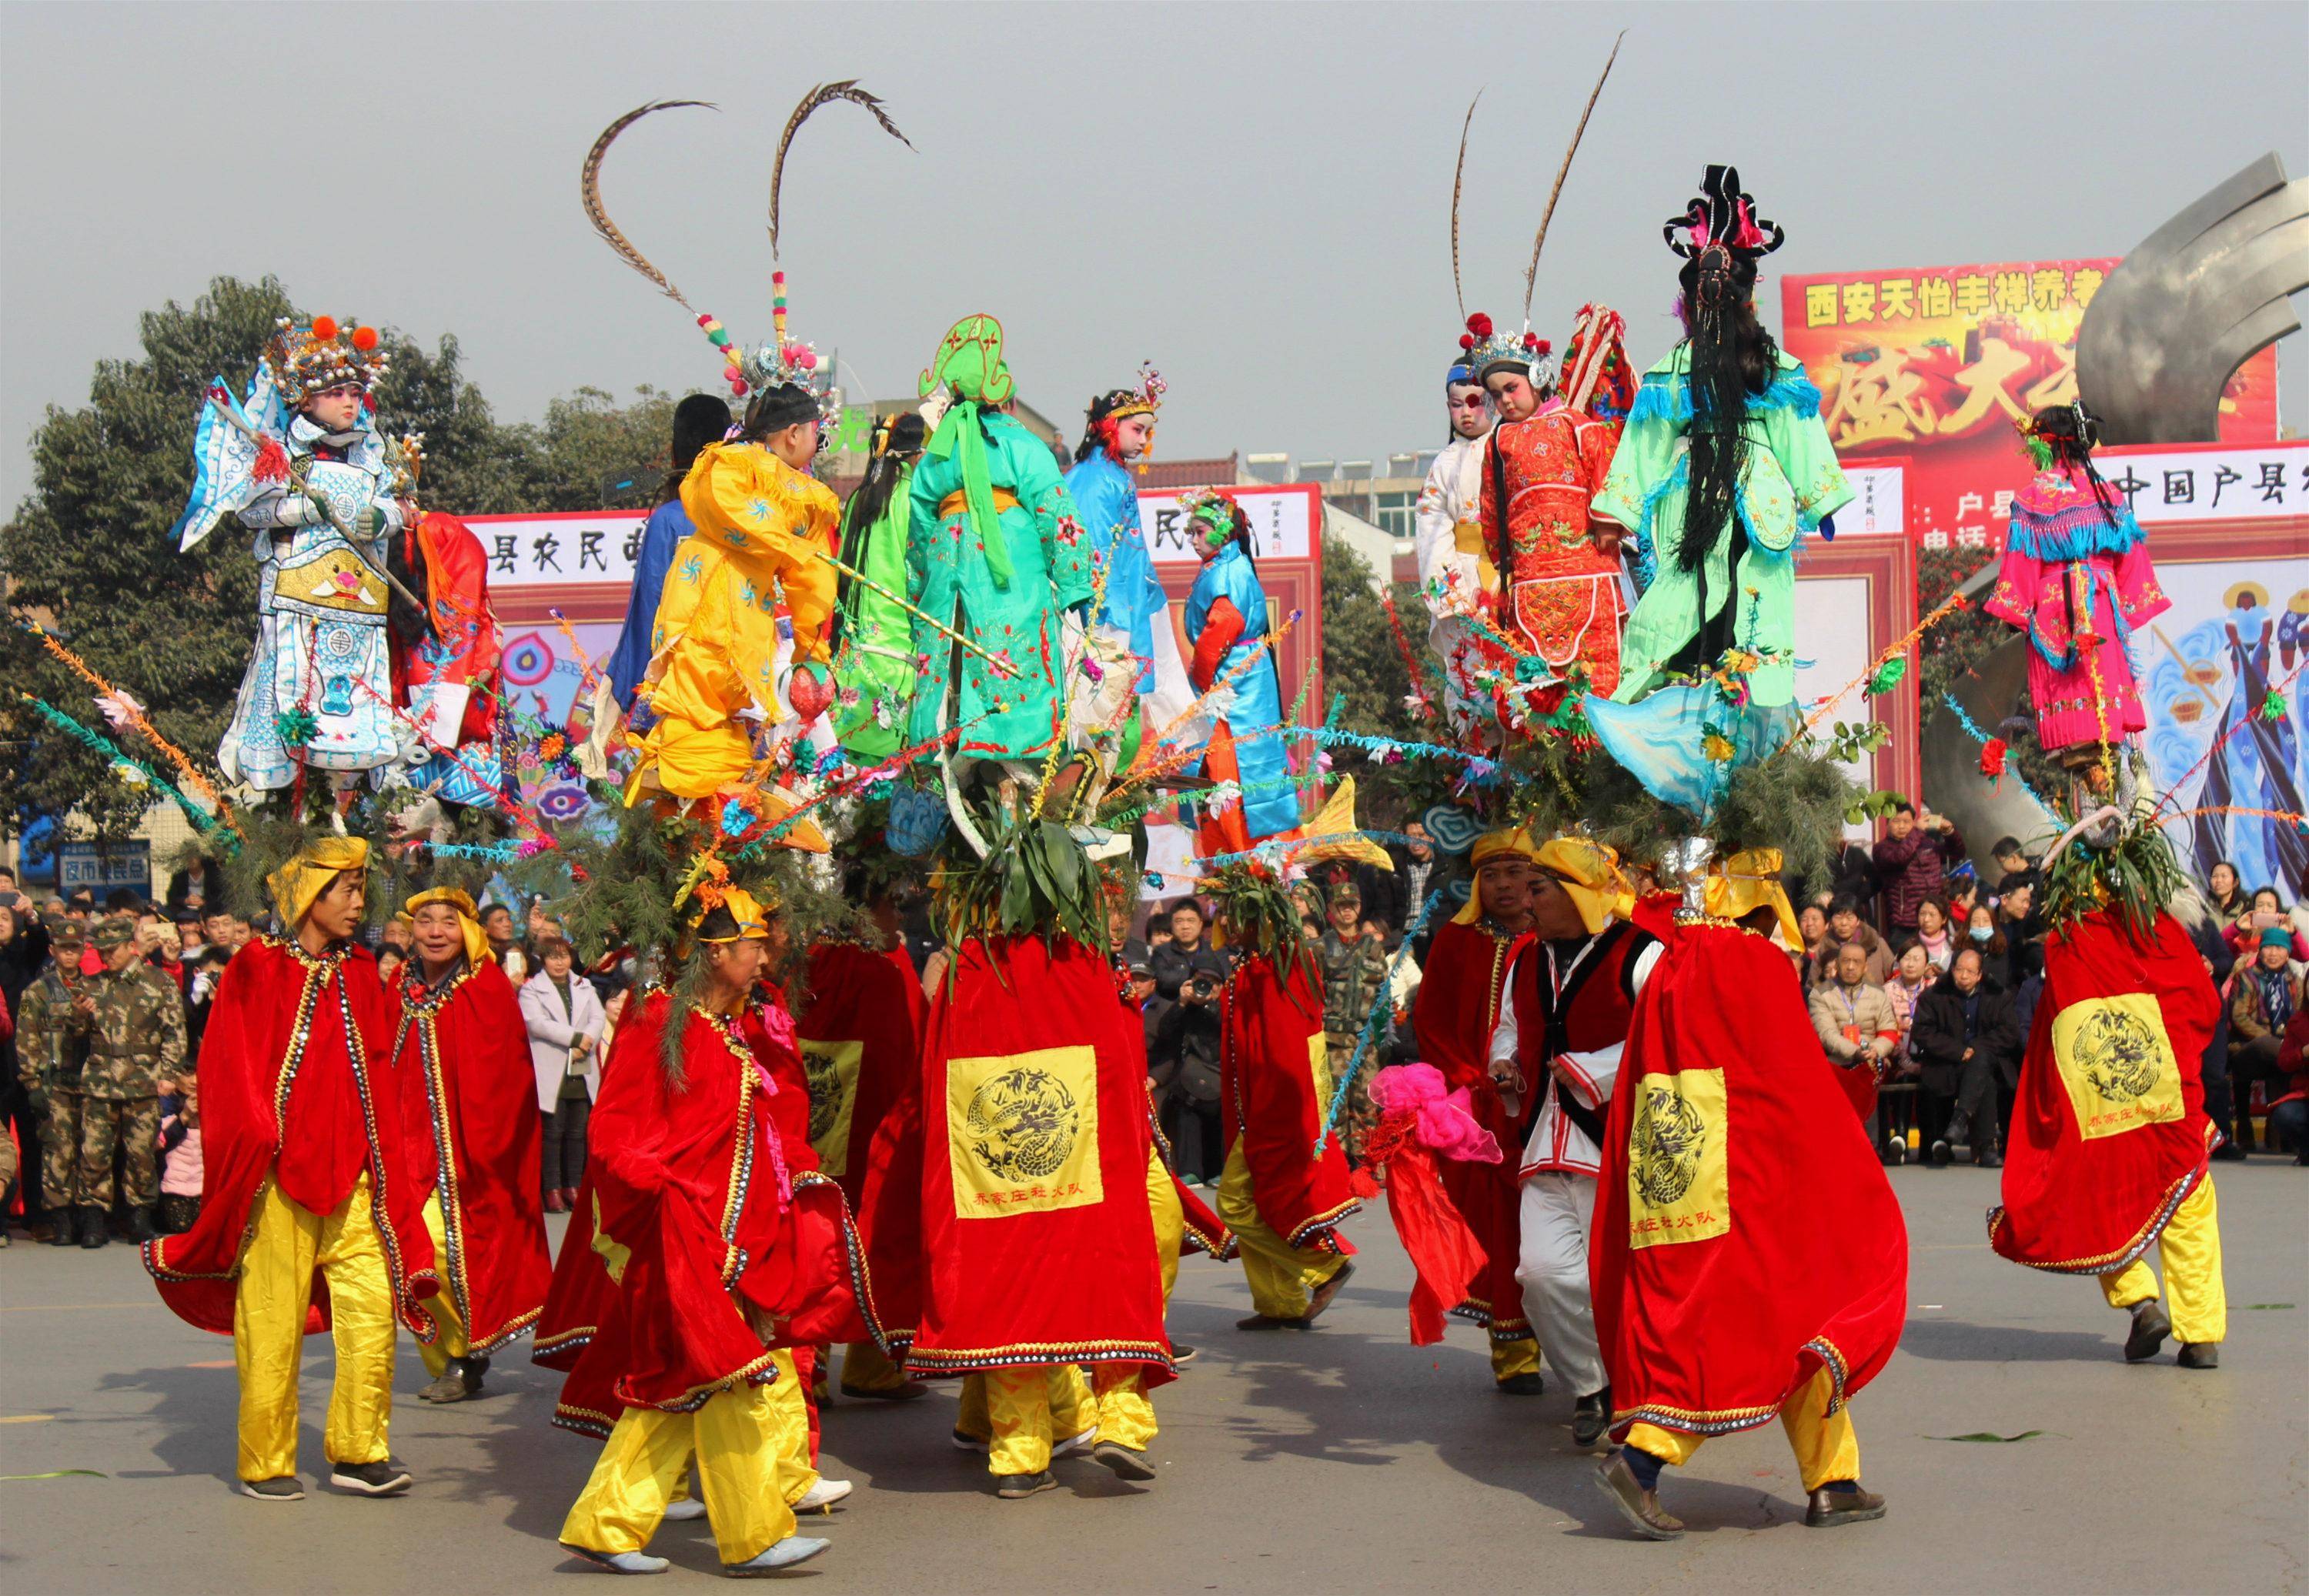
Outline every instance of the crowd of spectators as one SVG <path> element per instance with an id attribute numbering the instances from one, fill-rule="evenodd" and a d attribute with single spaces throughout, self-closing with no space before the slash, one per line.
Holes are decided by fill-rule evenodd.
<path id="1" fill-rule="evenodd" d="M 1872 1129 L 1887 1163 L 1917 1160 L 1943 1168 L 1961 1154 L 1985 1168 L 2001 1165 L 2023 1056 L 2045 980 L 2044 870 L 2015 837 L 2002 837 L 1989 850 L 1985 871 L 1971 861 L 1963 836 L 1946 818 L 1901 807 L 1875 846 L 1846 845 L 1816 883 L 1794 883 L 1803 943 L 1797 963 L 1823 1053 L 1841 1068 L 1872 1070 L 1877 1077 Z M 2225 1138 L 2215 1157 L 2243 1160 L 2258 1147 L 2309 1162 L 2309 1068 L 2304 1068 L 2303 970 L 2309 962 L 2309 903 L 2287 907 L 2277 888 L 2245 891 L 2233 865 L 2222 862 L 2201 887 L 2202 914 L 2181 906 L 2220 1000 L 2220 1023 L 2201 1063 L 2207 1111 Z"/>
<path id="2" fill-rule="evenodd" d="M 22 891 L 14 873 L 0 868 L 0 1132 L 14 1156 L 13 1185 L 4 1194 L 4 1214 L 39 1239 L 102 1246 L 115 1234 L 138 1240 L 155 1231 L 182 1233 L 198 1214 L 203 1169 L 197 1068 L 209 1011 L 227 963 L 261 927 L 221 902 L 221 883 L 213 870 L 177 873 L 159 903 L 123 888 L 99 897 L 88 889 L 39 899 Z M 126 924 L 134 956 L 166 977 L 181 1004 L 186 1043 L 181 1061 L 152 1068 L 158 1203 L 150 1209 L 130 1202 L 130 1181 L 115 1178 L 102 1224 L 80 1222 L 88 1160 L 106 1158 L 83 1139 L 84 1158 L 44 1159 L 44 1135 L 56 1114 L 51 1100 L 77 1090 L 88 1048 L 85 1037 L 50 1024 L 28 1039 L 15 1022 L 25 1012 L 27 993 L 50 975 L 68 1005 L 107 964 L 99 927 Z M 603 1057 L 633 976 L 630 962 L 612 959 L 580 972 L 568 943 L 540 908 L 530 907 L 525 927 L 504 904 L 490 904 L 482 915 L 490 956 L 519 990 L 544 1134 L 543 1199 L 549 1211 L 566 1210 L 583 1177 L 587 1123 Z M 373 941 L 380 979 L 395 981 L 415 954 L 409 922 L 397 917 L 377 927 Z M 118 1173 L 144 1152 L 138 1145 L 109 1150 Z"/>

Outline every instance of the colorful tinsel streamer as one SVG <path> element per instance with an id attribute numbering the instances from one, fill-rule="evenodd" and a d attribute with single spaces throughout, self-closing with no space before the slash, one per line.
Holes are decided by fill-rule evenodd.
<path id="1" fill-rule="evenodd" d="M 179 748 L 162 738 L 142 710 L 127 707 L 134 703 L 67 648 L 54 634 L 30 618 L 20 615 L 13 617 L 21 627 L 35 635 L 50 654 L 97 689 L 100 695 L 119 699 L 136 729 L 170 761 L 183 784 L 199 795 L 236 833 L 243 834 L 234 811 Z"/>
<path id="2" fill-rule="evenodd" d="M 2190 780 L 2213 758 L 2229 740 L 2252 723 L 2252 715 L 2238 719 L 2223 736 L 2216 739 L 2191 767 L 2177 779 L 2158 799 L 2159 809 L 2168 803 L 2179 804 L 2178 795 L 2186 786 Z M 2289 689 L 2305 669 L 2309 669 L 2309 659 L 2305 659 L 2271 687 L 2261 708 L 2265 715 L 2270 699 L 2278 697 Z"/>
<path id="3" fill-rule="evenodd" d="M 201 809 L 177 787 L 143 763 L 126 755 L 109 739 L 44 701 L 21 691 L 18 696 L 58 731 L 72 737 L 105 759 L 134 769 L 151 784 L 177 804 L 198 831 L 205 833 L 219 824 L 218 818 Z"/>
<path id="4" fill-rule="evenodd" d="M 1959 591 L 1952 594 L 1909 631 L 1879 653 L 1865 670 L 1837 692 L 1821 700 L 1786 743 L 1775 752 L 1774 758 L 1794 748 L 1850 693 L 1870 684 L 1896 658 L 1903 659 L 1926 632 L 1957 611 L 1967 608 L 1969 603 Z"/>
<path id="5" fill-rule="evenodd" d="M 1399 655 L 1406 669 L 1416 703 L 1423 719 L 1431 723 L 1440 723 L 1441 718 L 1428 686 L 1426 662 L 1412 646 L 1401 621 L 1391 584 L 1380 593 L 1382 604 Z"/>
<path id="6" fill-rule="evenodd" d="M 1985 748 L 1993 742 L 2001 742 L 1982 730 L 1951 693 L 1943 693 L 1941 703 L 1956 718 L 1966 733 Z M 2009 768 L 2005 771 L 2020 787 L 2022 791 L 2045 816 L 2057 822 L 2058 815 L 2019 772 Z"/>

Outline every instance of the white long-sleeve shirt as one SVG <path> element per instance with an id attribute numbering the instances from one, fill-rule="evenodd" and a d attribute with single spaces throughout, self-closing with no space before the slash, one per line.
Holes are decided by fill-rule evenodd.
<path id="1" fill-rule="evenodd" d="M 1595 1178 L 1600 1174 L 1601 1147 L 1561 1109 L 1555 1092 L 1547 1092 L 1526 1141 L 1518 1172 L 1519 1179 L 1549 1171 L 1578 1173 Z M 1583 1106 L 1600 1114 L 1606 1111 L 1616 1081 L 1625 1042 L 1580 1053 L 1561 1052 L 1551 1062 L 1562 1066 L 1558 1084 L 1578 1099 Z M 1568 961 L 1559 962 L 1553 945 L 1543 941 L 1527 947 L 1508 971 L 1504 990 L 1512 993 L 1522 959 L 1544 956 L 1552 992 L 1559 996 L 1583 962 L 1597 947 L 1601 936 L 1589 938 Z M 1520 1032 L 1513 1002 L 1504 996 L 1487 1055 L 1490 1063 L 1516 1061 Z M 1639 993 L 1663 953 L 1663 945 L 1655 941 L 1637 953 L 1628 973 L 1630 995 Z"/>

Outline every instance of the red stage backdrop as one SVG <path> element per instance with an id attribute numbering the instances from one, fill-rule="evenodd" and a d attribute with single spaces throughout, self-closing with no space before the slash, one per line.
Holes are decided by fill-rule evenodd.
<path id="1" fill-rule="evenodd" d="M 2083 312 L 2118 261 L 2097 259 L 2010 263 L 1788 277 L 1783 280 L 1784 348 L 1802 361 L 1822 393 L 1822 415 L 1838 455 L 1852 462 L 1894 455 L 1907 458 L 1906 496 L 1910 528 L 1924 548 L 2001 552 L 2013 494 L 2029 472 L 2011 426 L 2018 418 L 2076 398 L 2075 340 Z M 2244 365 L 2222 401 L 2221 438 L 2232 444 L 2263 443 L 2277 437 L 2276 355 L 2271 348 Z"/>

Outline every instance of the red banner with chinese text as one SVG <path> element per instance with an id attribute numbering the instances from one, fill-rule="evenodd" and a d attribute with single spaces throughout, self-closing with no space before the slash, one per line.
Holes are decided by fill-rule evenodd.
<path id="1" fill-rule="evenodd" d="M 1906 485 L 1909 525 L 1924 548 L 2001 552 L 2012 496 L 2030 472 L 2011 427 L 2015 419 L 2076 397 L 2075 339 L 2085 309 L 2118 262 L 2097 260 L 2009 263 L 1784 278 L 1782 347 L 1801 360 L 1822 394 L 1822 415 L 1838 454 L 1855 462 L 1898 454 L 1910 461 Z M 2277 437 L 2276 356 L 2272 348 L 2249 360 L 2233 378 L 2222 401 L 2220 435 L 2225 443 L 2261 443 Z"/>

